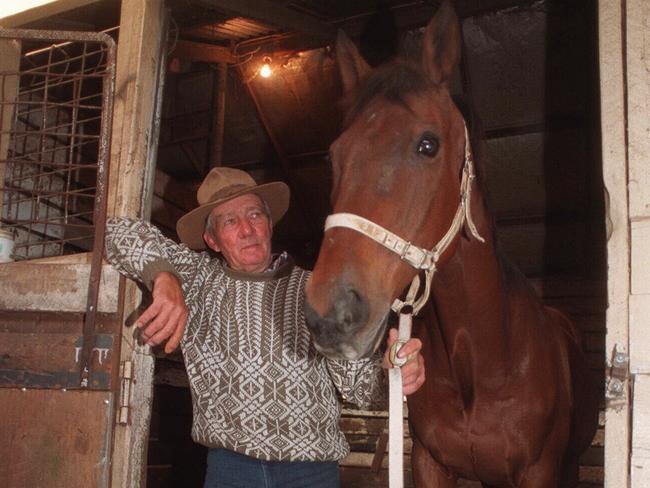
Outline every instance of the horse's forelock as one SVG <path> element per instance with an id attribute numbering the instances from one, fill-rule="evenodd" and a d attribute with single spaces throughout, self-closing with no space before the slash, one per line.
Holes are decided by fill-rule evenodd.
<path id="1" fill-rule="evenodd" d="M 344 122 L 346 128 L 356 117 L 365 108 L 374 100 L 378 98 L 383 98 L 391 102 L 398 103 L 406 106 L 405 97 L 410 94 L 422 92 L 431 84 L 419 66 L 408 62 L 396 61 L 373 70 L 360 86 L 358 90 L 353 94 L 354 98 L 350 103 Z"/>

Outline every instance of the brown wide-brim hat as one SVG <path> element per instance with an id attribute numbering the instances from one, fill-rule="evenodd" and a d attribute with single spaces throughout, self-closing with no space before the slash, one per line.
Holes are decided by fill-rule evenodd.
<path id="1" fill-rule="evenodd" d="M 274 182 L 258 185 L 252 177 L 244 171 L 238 169 L 225 167 L 216 167 L 211 170 L 201 184 L 197 192 L 197 199 L 199 206 L 186 214 L 179 219 L 176 226 L 177 233 L 181 241 L 188 245 L 192 249 L 200 250 L 207 247 L 203 237 L 207 219 L 211 211 L 217 206 L 244 194 L 253 194 L 257 195 L 266 202 L 270 210 L 270 216 L 274 225 L 282 218 L 288 209 L 290 198 L 290 189 L 284 182 Z"/>

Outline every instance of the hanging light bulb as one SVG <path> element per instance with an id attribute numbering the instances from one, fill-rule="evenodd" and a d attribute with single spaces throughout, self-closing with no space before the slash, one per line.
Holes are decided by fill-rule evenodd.
<path id="1" fill-rule="evenodd" d="M 272 62 L 270 57 L 266 56 L 263 59 L 263 63 L 261 67 L 259 72 L 260 76 L 265 77 L 263 78 L 268 78 L 270 77 L 272 73 L 271 62 Z"/>

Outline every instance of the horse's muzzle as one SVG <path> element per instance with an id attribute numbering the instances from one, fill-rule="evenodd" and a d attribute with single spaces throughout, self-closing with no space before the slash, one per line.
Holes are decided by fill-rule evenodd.
<path id="1" fill-rule="evenodd" d="M 308 327 L 312 335 L 316 349 L 322 354 L 333 359 L 356 359 L 367 353 L 365 344 L 357 344 L 355 340 L 356 333 L 367 323 L 369 315 L 369 305 L 365 298 L 352 288 L 341 288 L 333 304 L 324 317 L 314 310 L 307 301 L 305 305 L 305 315 Z"/>

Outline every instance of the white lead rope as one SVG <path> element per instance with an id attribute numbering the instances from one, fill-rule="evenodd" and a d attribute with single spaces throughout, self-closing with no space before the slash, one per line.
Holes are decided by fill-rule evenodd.
<path id="1" fill-rule="evenodd" d="M 401 367 L 407 362 L 408 358 L 397 358 L 398 349 L 411 338 L 412 316 L 417 314 L 427 301 L 430 294 L 432 280 L 439 258 L 451 244 L 463 225 L 467 224 L 470 232 L 479 242 L 485 242 L 479 233 L 472 219 L 470 206 L 471 198 L 471 187 L 475 176 L 467 127 L 465 125 L 465 154 L 460 187 L 460 202 L 449 229 L 433 249 L 429 250 L 414 245 L 370 220 L 351 213 L 339 213 L 328 216 L 325 223 L 325 231 L 333 227 L 344 227 L 357 231 L 399 255 L 401 259 L 405 261 L 416 269 L 425 271 L 425 288 L 420 298 L 415 300 L 420 286 L 420 278 L 416 273 L 404 301 L 396 299 L 390 308 L 400 315 L 398 339 L 391 349 L 390 355 L 393 366 L 388 370 L 389 382 L 389 488 L 403 488 L 403 403 Z"/>
<path id="2" fill-rule="evenodd" d="M 404 483 L 403 474 L 403 447 L 404 443 L 403 420 L 403 388 L 401 367 L 408 362 L 409 358 L 398 358 L 397 354 L 400 348 L 410 339 L 412 330 L 412 317 L 411 310 L 404 312 L 400 311 L 398 338 L 391 348 L 390 359 L 393 366 L 388 370 L 389 392 L 389 488 L 402 488 Z M 419 287 L 419 278 L 412 283 L 405 302 L 413 302 Z"/>

